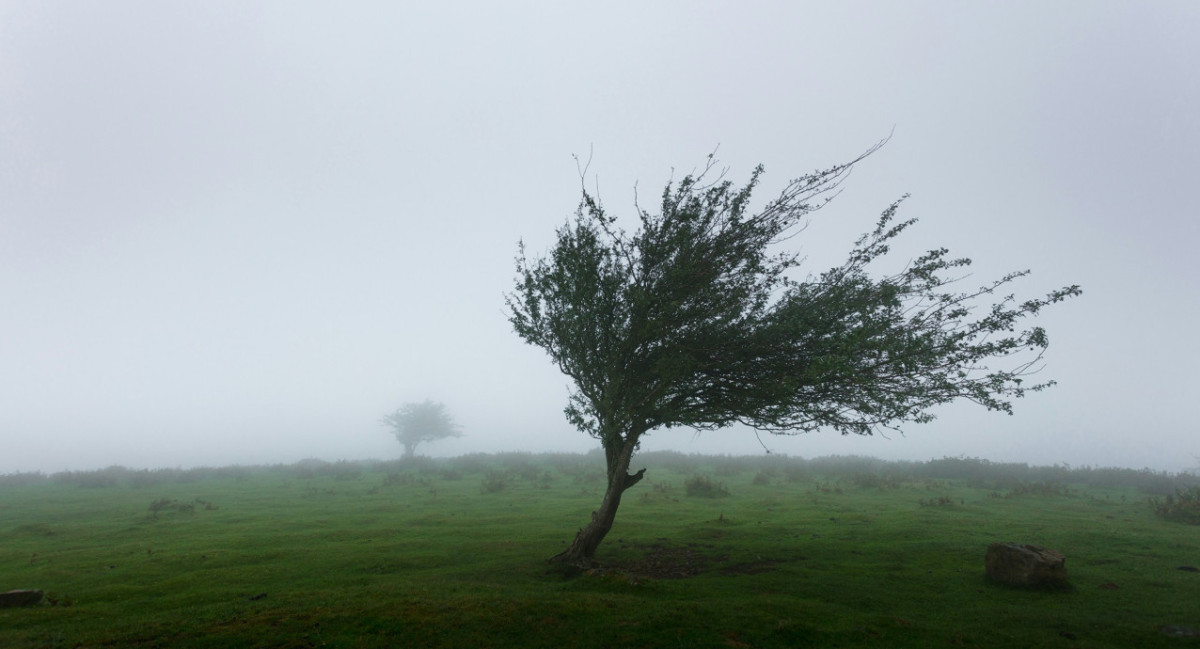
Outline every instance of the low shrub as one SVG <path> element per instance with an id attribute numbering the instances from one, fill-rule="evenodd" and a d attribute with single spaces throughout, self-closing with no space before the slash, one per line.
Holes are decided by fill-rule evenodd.
<path id="1" fill-rule="evenodd" d="M 903 480 L 899 476 L 887 475 L 882 475 L 874 473 L 858 473 L 853 476 L 852 481 L 855 485 L 861 488 L 872 488 L 881 490 L 888 489 L 896 489 L 902 486 Z"/>
<path id="2" fill-rule="evenodd" d="M 498 493 L 507 489 L 508 485 L 508 477 L 506 473 L 495 471 L 488 471 L 483 478 L 481 485 L 481 491 L 485 494 Z"/>
<path id="3" fill-rule="evenodd" d="M 1192 487 L 1185 489 L 1177 489 L 1174 495 L 1167 495 L 1164 499 L 1152 498 L 1149 502 L 1156 515 L 1168 520 L 1196 525 L 1200 523 L 1200 487 Z"/>
<path id="4" fill-rule="evenodd" d="M 769 485 L 773 479 L 778 476 L 778 471 L 772 467 L 770 468 L 762 469 L 757 472 L 752 481 L 753 485 Z"/>
<path id="5" fill-rule="evenodd" d="M 1078 495 L 1076 491 L 1057 481 L 1040 481 L 1038 482 L 1023 482 L 1011 488 L 1006 497 L 1013 496 L 1033 495 L 1038 496 L 1073 496 Z"/>
<path id="6" fill-rule="evenodd" d="M 827 494 L 842 494 L 844 493 L 840 486 L 836 483 L 831 481 L 832 482 L 818 483 L 813 487 L 818 493 Z"/>
<path id="7" fill-rule="evenodd" d="M 721 483 L 702 475 L 697 475 L 685 481 L 685 486 L 687 495 L 693 497 L 703 497 L 710 498 L 725 497 L 730 495 L 724 484 Z"/>

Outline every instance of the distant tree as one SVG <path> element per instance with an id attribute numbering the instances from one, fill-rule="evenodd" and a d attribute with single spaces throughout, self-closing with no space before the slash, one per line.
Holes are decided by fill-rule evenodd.
<path id="1" fill-rule="evenodd" d="M 404 458 L 412 457 L 418 444 L 429 441 L 462 436 L 459 428 L 453 421 L 444 405 L 427 399 L 420 403 L 410 403 L 382 418 L 381 422 L 391 427 L 398 441 L 404 446 Z"/>
<path id="2" fill-rule="evenodd" d="M 906 422 L 929 422 L 932 407 L 962 398 L 1011 415 L 1011 400 L 1054 383 L 1025 384 L 1022 378 L 1036 370 L 1049 339 L 1040 326 L 1017 331 L 1019 321 L 1080 292 L 1076 285 L 1058 289 L 1042 298 L 1016 302 L 1011 294 L 978 311 L 978 301 L 1029 272 L 1013 272 L 973 290 L 952 293 L 945 288 L 962 278 L 946 276 L 971 262 L 948 257 L 944 248 L 925 253 L 894 274 L 872 277 L 867 267 L 887 253 L 893 240 L 916 221 L 894 222 L 900 199 L 885 210 L 872 231 L 858 240 L 843 264 L 800 282 L 792 276 L 800 257 L 778 246 L 800 231 L 803 218 L 829 201 L 852 166 L 879 148 L 878 144 L 854 161 L 799 177 L 758 211 L 751 211 L 751 195 L 764 171 L 760 165 L 741 189 L 714 172 L 713 156 L 702 171 L 665 185 L 658 214 L 649 214 L 635 203 L 641 226 L 630 236 L 585 187 L 574 220 L 562 225 L 548 256 L 530 259 L 520 243 L 515 291 L 506 296 L 510 322 L 521 339 L 544 349 L 575 385 L 564 413 L 573 425 L 600 441 L 606 457 L 608 485 L 601 504 L 567 549 L 552 559 L 578 565 L 591 565 L 595 551 L 612 526 L 623 493 L 642 479 L 645 469 L 629 474 L 631 459 L 643 435 L 664 426 L 711 430 L 739 423 L 774 434 L 793 434 L 821 429 L 865 435 Z M 990 369 L 990 360 L 1007 361 L 1007 369 Z"/>

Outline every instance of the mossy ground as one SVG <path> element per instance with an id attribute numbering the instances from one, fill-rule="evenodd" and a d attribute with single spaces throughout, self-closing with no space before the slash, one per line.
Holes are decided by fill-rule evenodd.
<path id="1" fill-rule="evenodd" d="M 57 604 L 0 611 L 0 647 L 44 647 L 1160 647 L 1198 642 L 1164 635 L 1160 626 L 1200 628 L 1200 574 L 1178 568 L 1200 565 L 1200 529 L 1155 517 L 1145 493 L 1129 485 L 1103 486 L 1090 474 L 1066 472 L 1063 482 L 989 476 L 930 477 L 939 471 L 847 461 L 833 467 L 778 459 L 749 460 L 646 456 L 647 479 L 626 495 L 614 529 L 599 551 L 603 569 L 571 576 L 546 564 L 598 504 L 603 489 L 601 460 L 595 457 L 505 456 L 400 464 L 300 466 L 192 473 L 122 473 L 112 480 L 42 479 L 0 485 L 0 588 L 42 588 Z M 1075 590 L 1068 593 L 1027 592 L 991 585 L 983 578 L 983 552 L 993 540 L 1033 543 L 1063 551 Z M 698 474 L 718 480 L 730 493 L 720 498 L 687 497 L 684 484 Z"/>

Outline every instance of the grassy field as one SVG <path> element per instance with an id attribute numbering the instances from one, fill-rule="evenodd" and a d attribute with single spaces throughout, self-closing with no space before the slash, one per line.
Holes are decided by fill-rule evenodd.
<path id="1" fill-rule="evenodd" d="M 602 459 L 592 456 L 470 456 L 448 460 L 366 464 L 307 462 L 285 467 L 136 471 L 0 476 L 0 589 L 45 589 L 48 602 L 34 608 L 0 610 L 0 647 L 1165 647 L 1200 645 L 1198 638 L 1171 637 L 1163 627 L 1200 628 L 1200 574 L 1180 567 L 1200 566 L 1200 528 L 1158 518 L 1147 501 L 1196 480 L 1147 472 L 1028 467 L 959 459 L 893 465 L 865 459 L 707 458 L 669 454 L 646 454 L 647 478 L 629 493 L 599 556 L 606 568 L 581 575 L 562 574 L 544 561 L 563 547 L 597 504 L 603 489 Z M 984 551 L 993 541 L 1033 542 L 1065 553 L 1073 592 L 1022 591 L 989 584 L 983 574 Z M 705 476 L 718 494 L 689 495 L 687 483 Z"/>

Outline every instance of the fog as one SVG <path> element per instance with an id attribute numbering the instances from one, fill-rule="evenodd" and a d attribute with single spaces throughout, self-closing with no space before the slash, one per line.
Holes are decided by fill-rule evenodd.
<path id="1" fill-rule="evenodd" d="M 835 264 L 889 203 L 911 192 L 900 214 L 921 219 L 892 256 L 896 264 L 939 245 L 975 260 L 966 288 L 1027 267 L 1034 272 L 1013 287 L 1021 298 L 1077 282 L 1085 294 L 1042 313 L 1051 342 L 1042 374 L 1060 385 L 1016 402 L 1013 417 L 961 403 L 940 408 L 937 421 L 883 437 L 845 438 L 829 432 L 757 439 L 749 429 L 654 431 L 642 449 L 705 453 L 857 454 L 916 460 L 964 455 L 1002 461 L 1178 470 L 1200 464 L 1200 443 L 1187 405 L 1197 392 L 1198 229 L 1192 185 L 1200 166 L 1200 6 L 1194 2 L 776 2 L 546 3 L 58 2 L 0 1 L 0 473 L 126 466 L 141 468 L 399 457 L 401 448 L 379 419 L 404 403 L 430 398 L 446 404 L 465 436 L 421 446 L 421 453 L 586 451 L 596 442 L 569 427 L 561 413 L 570 387 L 543 352 L 520 342 L 505 318 L 503 294 L 512 288 L 518 239 L 540 254 L 577 204 L 581 180 L 573 155 L 591 159 L 588 178 L 612 212 L 633 219 L 634 189 L 653 198 L 672 175 L 692 170 L 713 150 L 737 183 L 765 164 L 759 199 L 775 194 L 791 177 L 851 159 L 892 132 L 890 143 L 856 167 L 838 198 L 795 240 L 814 274 Z"/>

